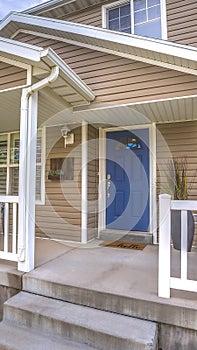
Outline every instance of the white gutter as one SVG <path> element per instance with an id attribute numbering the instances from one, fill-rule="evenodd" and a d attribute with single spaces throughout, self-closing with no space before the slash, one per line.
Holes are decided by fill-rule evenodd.
<path id="1" fill-rule="evenodd" d="M 75 91 L 77 93 L 81 95 L 88 102 L 92 101 L 96 98 L 92 90 L 85 84 L 83 80 L 81 80 L 77 74 L 58 56 L 51 48 L 44 50 L 41 53 L 41 57 L 42 61 L 46 63 L 47 65 L 47 61 L 45 62 L 45 58 L 50 60 L 54 65 L 58 65 L 60 69 L 60 74 L 62 77 L 62 72 L 65 76 L 64 79 L 66 79 L 66 83 L 72 87 Z"/>
<path id="2" fill-rule="evenodd" d="M 14 40 L 6 38 L 0 37 L 0 51 L 2 54 L 5 53 L 14 56 L 22 57 L 22 58 L 37 62 L 40 62 L 40 59 L 41 53 L 43 50 L 44 49 L 35 45 L 26 44 L 19 41 Z"/>
<path id="3" fill-rule="evenodd" d="M 28 147 L 31 142 L 31 131 L 29 131 L 29 125 L 32 121 L 30 120 L 29 113 L 30 97 L 40 90 L 49 85 L 57 79 L 59 75 L 59 67 L 56 66 L 51 69 L 51 72 L 49 76 L 38 82 L 29 87 L 23 89 L 21 99 L 20 131 L 20 150 L 19 173 L 19 242 L 18 253 L 19 251 L 18 259 L 20 263 L 24 264 L 21 270 L 24 271 L 28 271 L 34 268 L 34 232 L 30 232 L 31 230 L 26 225 L 27 220 L 27 216 L 32 215 L 34 221 L 34 214 L 30 209 L 29 201 L 31 202 L 31 206 L 35 211 L 35 198 L 29 198 L 29 194 L 31 186 L 31 182 L 34 180 L 29 172 L 28 167 L 31 162 L 30 156 L 28 158 L 29 152 Z M 35 113 L 33 121 L 35 132 L 37 128 L 37 117 L 36 112 L 32 111 Z M 26 245 L 27 240 L 33 242 L 28 249 Z M 28 258 L 30 268 L 28 267 L 27 258 Z"/>

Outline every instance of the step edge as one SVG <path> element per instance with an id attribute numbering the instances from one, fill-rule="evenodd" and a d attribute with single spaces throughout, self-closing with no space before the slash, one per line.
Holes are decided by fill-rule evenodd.
<path id="1" fill-rule="evenodd" d="M 25 311 L 26 314 L 33 315 L 34 315 L 34 317 L 38 316 L 39 319 L 46 319 L 46 318 L 51 322 L 53 323 L 54 321 L 61 325 L 63 324 L 66 327 L 73 327 L 79 330 L 79 329 L 83 332 L 89 331 L 94 334 L 96 334 L 99 336 L 103 335 L 104 336 L 109 337 L 114 339 L 114 341 L 119 341 L 123 342 L 128 341 L 126 342 L 132 343 L 135 341 L 136 345 L 138 343 L 140 344 L 147 345 L 150 340 L 150 339 L 146 342 L 144 338 L 139 339 L 139 338 L 136 339 L 132 338 L 124 337 L 119 334 L 116 334 L 94 328 L 91 328 L 88 324 L 87 328 L 85 325 L 81 325 L 76 323 L 72 323 L 68 321 L 63 321 L 52 317 L 44 316 L 38 313 L 36 314 L 33 312 L 29 311 Z M 11 319 L 6 317 L 3 319 L 5 322 L 9 322 L 13 324 L 14 324 L 19 322 L 18 319 L 11 321 Z M 18 323 L 23 327 L 30 329 L 30 325 L 29 327 L 26 322 L 22 323 Z M 157 335 L 157 325 L 154 321 L 155 328 L 152 330 L 154 334 L 154 338 L 156 333 Z M 53 329 L 54 330 L 53 334 L 56 334 L 63 337 L 64 336 Z M 47 333 L 46 329 L 43 327 L 42 329 L 43 331 Z M 32 328 L 39 330 L 39 328 L 34 326 Z M 68 339 L 66 336 L 63 338 Z M 23 312 L 24 312 L 24 310 L 19 310 Z M 75 341 L 77 341 L 76 338 Z"/>
<path id="2" fill-rule="evenodd" d="M 79 286 L 69 285 L 64 285 L 60 283 L 40 279 L 36 277 L 27 275 L 24 279 L 24 284 L 23 291 L 26 292 L 48 297 L 54 299 L 58 298 L 59 300 L 94 308 L 105 311 L 109 311 L 114 313 L 141 319 L 147 321 L 167 324 L 194 330 L 197 331 L 197 324 L 195 321 L 197 317 L 197 310 L 196 310 L 189 306 L 175 305 L 166 304 L 166 300 L 161 300 L 159 303 L 152 300 L 141 297 L 133 296 L 126 296 L 90 289 Z M 143 303 L 150 310 L 154 309 L 155 305 L 161 307 L 162 313 L 160 309 L 156 314 L 147 315 L 139 312 L 127 305 L 137 305 Z M 172 315 L 174 314 L 173 310 L 177 309 L 180 317 L 168 318 L 163 317 L 163 312 L 165 307 Z M 189 317 L 190 322 L 184 323 L 185 318 L 181 321 L 181 314 L 193 313 L 191 317 Z M 103 300 L 110 297 L 111 303 L 107 308 L 105 304 L 100 305 L 99 298 Z M 122 304 L 117 311 L 117 299 L 122 298 Z M 39 287 L 35 287 L 35 282 L 39 281 Z M 53 285 L 53 291 L 50 293 L 50 286 Z"/>

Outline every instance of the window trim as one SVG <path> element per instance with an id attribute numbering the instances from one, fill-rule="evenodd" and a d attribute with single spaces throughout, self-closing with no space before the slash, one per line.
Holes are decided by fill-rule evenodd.
<path id="1" fill-rule="evenodd" d="M 45 173 L 46 145 L 46 127 L 44 127 L 37 130 L 41 130 L 42 138 L 42 143 L 41 161 L 39 164 L 41 167 L 41 188 L 40 199 L 36 201 L 36 205 L 44 205 L 45 203 Z M 10 161 L 10 154 L 11 136 L 12 134 L 16 134 L 20 132 L 21 131 L 13 131 L 9 132 L 6 132 L 0 133 L 0 135 L 7 135 L 7 160 L 6 164 L 0 164 L 0 168 L 6 168 L 7 173 L 6 188 L 6 195 L 8 195 L 10 190 L 10 168 L 19 168 L 19 164 L 12 164 Z"/>
<path id="2" fill-rule="evenodd" d="M 107 17 L 107 11 L 116 7 L 118 7 L 125 4 L 130 3 L 131 9 L 134 9 L 134 0 L 120 0 L 104 5 L 102 7 L 102 28 L 106 28 L 106 30 L 108 26 Z M 161 28 L 162 38 L 157 40 L 167 40 L 167 17 L 166 4 L 166 0 L 160 0 L 161 12 Z M 130 34 L 134 34 L 134 22 L 132 19 L 131 27 L 132 33 Z M 127 33 L 121 32 L 122 33 L 128 35 Z"/>

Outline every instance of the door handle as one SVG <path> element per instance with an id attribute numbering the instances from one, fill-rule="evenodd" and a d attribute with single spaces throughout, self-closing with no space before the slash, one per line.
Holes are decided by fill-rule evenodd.
<path id="1" fill-rule="evenodd" d="M 111 195 L 110 193 L 111 181 L 110 182 L 111 178 L 111 174 L 107 174 L 107 176 L 106 176 L 108 181 L 107 182 L 106 188 L 107 192 L 107 198 L 109 199 Z"/>

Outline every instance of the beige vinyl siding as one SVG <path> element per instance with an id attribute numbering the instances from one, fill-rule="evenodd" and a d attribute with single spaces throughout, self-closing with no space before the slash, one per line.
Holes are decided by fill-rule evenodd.
<path id="1" fill-rule="evenodd" d="M 189 199 L 193 200 L 197 200 L 197 136 L 197 120 L 192 122 L 186 122 L 163 124 L 157 125 L 157 158 L 158 180 L 158 188 L 160 185 L 161 189 L 160 192 L 164 193 L 166 189 L 167 164 L 170 156 L 178 158 L 186 158 L 187 162 L 188 187 L 190 188 L 189 195 Z M 196 225 L 194 244 L 197 247 L 197 225 Z"/>
<path id="2" fill-rule="evenodd" d="M 91 9 L 86 9 L 83 11 L 72 13 L 74 14 L 61 15 L 58 19 L 64 20 L 76 23 L 80 23 L 97 27 L 102 27 L 102 23 L 101 6 L 98 6 L 94 7 L 89 8 Z"/>
<path id="3" fill-rule="evenodd" d="M 89 25 L 95 26 L 102 27 L 102 16 L 101 9 L 102 5 L 107 3 L 111 3 L 113 1 L 109 1 L 101 0 L 99 5 L 93 5 L 83 9 L 84 10 L 72 11 L 68 12 L 68 9 L 66 5 L 62 5 L 59 9 L 57 7 L 55 10 L 47 11 L 42 13 L 41 16 L 69 21 L 79 23 L 83 23 Z"/>
<path id="4" fill-rule="evenodd" d="M 94 126 L 89 125 L 88 128 L 88 184 L 88 240 L 90 240 L 96 237 L 97 237 L 98 231 L 98 169 L 98 130 L 93 127 Z"/>
<path id="5" fill-rule="evenodd" d="M 81 47 L 51 40 L 45 40 L 42 38 L 22 35 L 17 38 L 20 40 L 45 47 L 49 46 L 55 50 L 58 55 L 68 64 L 93 91 L 96 96 L 95 100 L 92 104 L 92 106 L 125 104 L 163 99 L 167 99 L 175 97 L 188 96 L 197 94 L 197 78 L 194 76 L 144 63 L 126 59 Z"/>
<path id="6" fill-rule="evenodd" d="M 168 40 L 171 41 L 183 44 L 197 46 L 197 0 L 167 0 L 167 18 L 168 36 Z"/>
<path id="7" fill-rule="evenodd" d="M 45 205 L 36 206 L 36 230 L 37 236 L 44 235 L 54 239 L 58 239 L 76 241 L 81 241 L 81 179 L 80 175 L 81 167 L 81 128 L 79 127 L 73 130 L 75 139 L 74 145 L 67 145 L 66 150 L 64 147 L 64 140 L 61 134 L 61 126 L 53 127 L 47 128 L 46 135 L 46 151 L 47 155 L 46 166 L 46 174 L 45 178 L 46 184 L 46 201 Z M 68 157 L 74 157 L 74 180 L 49 180 L 48 175 L 50 168 L 50 159 L 55 158 L 61 158 L 65 159 Z M 75 153 L 69 153 L 73 151 Z"/>
<path id="8" fill-rule="evenodd" d="M 16 87 L 18 86 L 25 85 L 26 83 L 27 75 L 27 71 L 19 67 L 14 66 L 3 62 L 0 62 L 0 90 L 4 90 L 10 88 Z"/>

